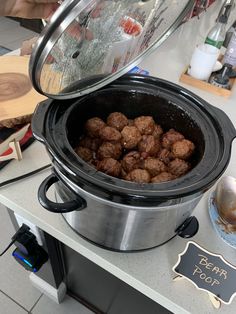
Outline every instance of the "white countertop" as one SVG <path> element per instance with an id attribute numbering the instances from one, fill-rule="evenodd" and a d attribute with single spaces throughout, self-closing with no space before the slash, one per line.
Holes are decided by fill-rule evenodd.
<path id="1" fill-rule="evenodd" d="M 161 247 L 138 253 L 118 253 L 105 250 L 86 241 L 76 234 L 67 224 L 61 215 L 50 213 L 40 206 L 37 199 L 37 190 L 44 178 L 49 175 L 50 170 L 45 170 L 39 174 L 0 189 L 0 202 L 39 227 L 73 249 L 158 303 L 175 313 L 213 313 L 217 311 L 212 306 L 206 292 L 197 290 L 193 284 L 186 280 L 175 282 L 171 281 L 175 276 L 172 267 L 176 264 L 178 254 L 184 250 L 187 240 L 177 237 Z M 196 18 L 179 28 L 173 36 L 154 53 L 142 63 L 141 67 L 150 71 L 151 75 L 166 79 L 178 83 L 179 76 L 188 63 L 195 44 L 203 41 L 207 31 L 213 24 L 222 1 L 217 1 L 198 22 Z M 200 228 L 198 234 L 191 239 L 215 254 L 221 254 L 230 262 L 236 266 L 236 250 L 230 247 L 221 240 L 215 232 L 209 218 L 207 207 L 208 195 L 212 191 L 208 191 L 193 212 L 200 222 Z M 23 152 L 23 161 L 13 161 L 0 172 L 0 182 L 13 178 L 41 167 L 49 163 L 49 159 L 43 146 L 36 142 Z M 233 95 L 228 99 L 216 96 L 185 85 L 185 87 L 197 94 L 213 105 L 225 111 L 236 127 L 236 90 L 234 89 Z M 236 177 L 236 142 L 232 146 L 232 155 L 230 163 L 225 174 Z M 236 312 L 236 297 L 230 305 L 224 305 L 216 313 L 223 313 L 232 314 Z"/>

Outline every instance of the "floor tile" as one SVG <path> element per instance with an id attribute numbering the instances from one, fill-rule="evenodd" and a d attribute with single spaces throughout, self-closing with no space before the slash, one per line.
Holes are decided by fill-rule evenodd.
<path id="1" fill-rule="evenodd" d="M 10 29 L 7 31 L 0 34 L 0 41 L 1 45 L 9 49 L 15 49 L 19 48 L 24 40 L 28 40 L 38 35 L 37 34 L 29 30 L 27 30 L 21 27 L 17 27 L 14 29 Z"/>
<path id="2" fill-rule="evenodd" d="M 9 43 L 5 43 L 4 47 L 6 47 L 6 48 L 11 50 L 12 51 L 16 50 L 22 46 L 23 41 L 28 40 L 26 39 L 30 39 L 31 38 L 28 38 L 24 39 L 20 39 L 14 40 L 14 41 Z"/>
<path id="3" fill-rule="evenodd" d="M 1 33 L 10 30 L 8 29 L 13 29 L 20 26 L 20 24 L 18 22 L 8 18 L 4 17 L 0 17 L 0 23 L 1 29 Z"/>
<path id="4" fill-rule="evenodd" d="M 1 292 L 0 293 L 0 313 L 3 314 L 27 314 L 27 312 L 22 308 L 5 295 Z"/>
<path id="5" fill-rule="evenodd" d="M 20 26 L 20 24 L 15 21 L 5 18 L 0 18 L 0 30 L 1 28 L 0 37 L 0 45 L 9 49 L 14 50 L 20 47 L 21 47 L 22 42 L 28 39 L 30 39 L 36 36 L 38 36 L 38 34 L 32 31 Z"/>
<path id="6" fill-rule="evenodd" d="M 67 295 L 65 299 L 62 304 L 58 304 L 54 302 L 46 296 L 43 296 L 32 310 L 32 314 L 84 314 L 93 314 L 93 312 L 92 312 L 81 304 L 72 298 L 68 296 Z"/>
<path id="7" fill-rule="evenodd" d="M 21 305 L 28 310 L 30 310 L 39 298 L 41 294 L 41 292 L 32 286 L 29 277 L 29 273 L 15 261 L 11 255 L 14 245 L 0 258 L 0 290 L 1 290 L 15 300 Z M 11 237 L 15 232 L 7 212 L 5 208 L 0 205 L 0 251 L 4 250 L 11 240 Z M 0 313 L 2 313 L 0 307 Z"/>
<path id="8" fill-rule="evenodd" d="M 3 55 L 9 53 L 11 50 L 5 48 L 0 46 L 0 55 Z"/>

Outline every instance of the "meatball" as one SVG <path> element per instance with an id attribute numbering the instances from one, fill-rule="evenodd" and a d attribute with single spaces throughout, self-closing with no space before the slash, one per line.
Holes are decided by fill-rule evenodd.
<path id="1" fill-rule="evenodd" d="M 132 181 L 138 183 L 149 183 L 151 179 L 149 172 L 147 170 L 139 169 L 134 169 L 126 176 L 126 180 Z"/>
<path id="2" fill-rule="evenodd" d="M 101 160 L 105 158 L 113 158 L 117 160 L 119 159 L 122 153 L 122 147 L 120 143 L 118 143 L 104 142 L 99 148 L 97 152 L 97 156 L 99 160 Z"/>
<path id="3" fill-rule="evenodd" d="M 99 132 L 102 128 L 106 126 L 105 122 L 101 119 L 97 117 L 95 117 L 88 120 L 87 121 L 85 125 L 85 129 L 87 133 L 89 136 L 94 138 L 99 137 Z"/>
<path id="4" fill-rule="evenodd" d="M 127 126 L 121 131 L 122 139 L 121 141 L 123 146 L 126 149 L 132 149 L 136 147 L 140 141 L 142 137 L 138 129 L 134 126 Z"/>
<path id="5" fill-rule="evenodd" d="M 133 170 L 139 168 L 140 164 L 140 157 L 141 157 L 139 152 L 135 151 L 132 151 L 127 154 L 126 154 L 121 162 L 122 167 L 124 171 L 128 173 Z"/>
<path id="6" fill-rule="evenodd" d="M 175 129 L 171 129 L 163 135 L 162 140 L 162 146 L 165 148 L 170 149 L 171 145 L 177 141 L 184 139 L 184 136 L 180 133 L 174 130 Z"/>
<path id="7" fill-rule="evenodd" d="M 195 146 L 191 141 L 184 139 L 180 141 L 178 141 L 172 144 L 171 151 L 174 158 L 187 159 L 191 156 L 195 148 Z"/>
<path id="8" fill-rule="evenodd" d="M 156 139 L 160 139 L 161 135 L 163 134 L 163 130 L 161 126 L 159 125 L 157 125 L 155 124 L 153 133 L 152 134 Z"/>
<path id="9" fill-rule="evenodd" d="M 168 167 L 170 172 L 174 175 L 178 177 L 183 175 L 188 171 L 190 170 L 190 164 L 182 159 L 176 158 L 169 163 Z"/>
<path id="10" fill-rule="evenodd" d="M 116 129 L 112 127 L 107 126 L 103 128 L 102 128 L 99 133 L 100 136 L 102 140 L 107 141 L 116 141 L 118 142 L 121 138 L 121 133 Z"/>
<path id="11" fill-rule="evenodd" d="M 138 145 L 138 148 L 140 152 L 148 153 L 146 154 L 149 156 L 156 156 L 160 148 L 160 142 L 151 135 L 144 135 Z"/>
<path id="12" fill-rule="evenodd" d="M 80 140 L 79 145 L 80 146 L 90 149 L 93 151 L 97 151 L 97 150 L 99 147 L 101 143 L 101 140 L 97 138 L 93 138 L 89 137 L 85 136 L 87 137 L 84 137 Z"/>
<path id="13" fill-rule="evenodd" d="M 151 177 L 157 176 L 160 173 L 166 171 L 166 166 L 163 162 L 156 158 L 147 158 L 143 163 L 143 168 L 147 170 L 150 173 Z"/>
<path id="14" fill-rule="evenodd" d="M 157 157 L 166 164 L 168 164 L 170 162 L 171 156 L 171 152 L 167 149 L 164 148 L 160 150 Z"/>
<path id="15" fill-rule="evenodd" d="M 101 171 L 107 174 L 115 177 L 119 177 L 119 176 L 121 172 L 121 164 L 116 160 L 112 158 L 106 158 L 97 163 L 97 170 L 100 171 Z"/>
<path id="16" fill-rule="evenodd" d="M 123 128 L 128 125 L 128 121 L 127 117 L 123 114 L 119 112 L 114 112 L 110 114 L 107 119 L 107 125 L 116 129 L 119 131 L 122 131 Z"/>
<path id="17" fill-rule="evenodd" d="M 161 172 L 161 173 L 151 179 L 151 182 L 154 183 L 159 183 L 173 180 L 175 178 L 171 173 L 167 172 Z"/>
<path id="18" fill-rule="evenodd" d="M 152 116 L 139 116 L 133 119 L 128 119 L 122 112 L 112 112 L 107 118 L 105 122 L 100 117 L 95 117 L 87 120 L 84 127 L 85 133 L 79 139 L 78 147 L 75 148 L 75 153 L 85 161 L 96 169 L 112 176 L 139 183 L 158 183 L 172 180 L 186 174 L 192 167 L 188 160 L 194 152 L 196 146 L 191 141 L 184 138 L 184 135 L 174 129 L 170 129 L 164 134 L 161 125 L 156 124 Z"/>
<path id="19" fill-rule="evenodd" d="M 139 117 L 134 119 L 134 124 L 138 129 L 142 135 L 149 135 L 153 133 L 155 128 L 155 122 L 151 116 L 141 116 Z"/>
<path id="20" fill-rule="evenodd" d="M 85 161 L 87 162 L 91 160 L 93 158 L 93 154 L 92 150 L 89 149 L 81 146 L 79 146 L 75 148 L 75 151 L 77 155 Z"/>

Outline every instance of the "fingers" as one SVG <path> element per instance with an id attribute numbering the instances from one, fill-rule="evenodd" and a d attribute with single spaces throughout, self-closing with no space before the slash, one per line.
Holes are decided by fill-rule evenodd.
<path id="1" fill-rule="evenodd" d="M 42 19 L 46 19 L 48 18 L 55 12 L 59 5 L 56 3 L 54 3 L 34 4 L 32 2 L 31 9 L 24 12 L 22 12 L 22 17 L 29 18 Z M 44 1 L 46 0 L 42 0 Z"/>
<path id="2" fill-rule="evenodd" d="M 27 0 L 27 2 L 34 4 L 47 4 L 58 3 L 58 0 Z"/>
<path id="3" fill-rule="evenodd" d="M 56 3 L 52 4 L 44 5 L 45 9 L 44 10 L 44 16 L 40 18 L 46 19 L 49 19 L 57 9 L 59 6 L 59 4 Z"/>
<path id="4" fill-rule="evenodd" d="M 32 7 L 31 13 L 30 11 L 29 14 L 28 18 L 35 18 L 46 19 L 50 18 L 59 6 L 58 1 L 59 0 L 27 0 L 27 1 Z"/>

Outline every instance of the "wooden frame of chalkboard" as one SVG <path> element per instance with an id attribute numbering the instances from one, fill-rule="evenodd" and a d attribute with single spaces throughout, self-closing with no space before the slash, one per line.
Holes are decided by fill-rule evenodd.
<path id="1" fill-rule="evenodd" d="M 222 302 L 226 304 L 230 304 L 236 294 L 236 267 L 224 259 L 222 255 L 213 253 L 207 250 L 196 243 L 192 241 L 189 241 L 186 246 L 185 250 L 178 255 L 178 260 L 174 267 L 172 268 L 174 272 L 181 276 L 182 276 L 194 284 L 197 289 L 206 291 L 214 296 Z"/>

